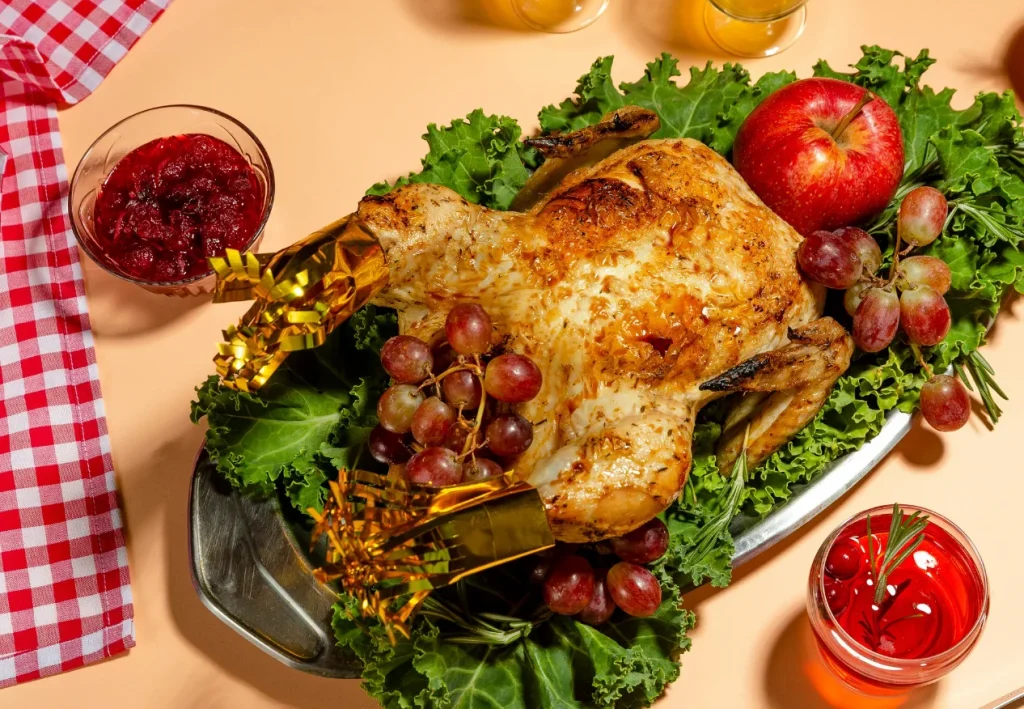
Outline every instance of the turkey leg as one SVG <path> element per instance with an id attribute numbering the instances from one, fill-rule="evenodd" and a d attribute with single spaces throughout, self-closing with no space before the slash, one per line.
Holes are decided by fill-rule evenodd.
<path id="1" fill-rule="evenodd" d="M 814 417 L 830 393 L 835 382 L 847 369 L 853 349 L 852 339 L 837 321 L 826 317 L 789 331 L 790 342 L 778 349 L 754 356 L 700 386 L 702 391 L 771 393 L 746 416 L 728 417 L 717 451 L 719 470 L 728 473 L 743 450 L 744 435 L 748 424 L 750 428 L 747 446 L 747 464 L 752 468 L 761 462 L 802 428 Z"/>
<path id="2" fill-rule="evenodd" d="M 556 538 L 562 541 L 584 543 L 626 533 L 646 522 L 670 505 L 682 488 L 690 467 L 693 415 L 686 411 L 673 414 L 648 410 L 643 414 L 628 416 L 612 423 L 600 422 L 535 466 L 528 479 L 539 491 L 545 503 L 549 522 Z"/>

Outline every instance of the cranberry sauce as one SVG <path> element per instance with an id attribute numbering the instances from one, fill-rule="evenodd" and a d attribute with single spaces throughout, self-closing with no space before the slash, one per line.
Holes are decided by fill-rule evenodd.
<path id="1" fill-rule="evenodd" d="M 927 525 L 923 543 L 889 574 L 881 602 L 875 603 L 875 577 L 870 559 L 866 520 L 861 518 L 842 531 L 826 555 L 823 584 L 827 603 L 840 626 L 859 644 L 879 654 L 900 659 L 916 659 L 937 655 L 953 647 L 968 634 L 983 611 L 984 589 L 981 573 L 965 548 L 945 530 L 932 522 Z M 892 514 L 871 515 L 870 551 L 876 558 L 875 569 L 881 566 Z"/>
<path id="2" fill-rule="evenodd" d="M 139 279 L 164 282 L 180 280 L 208 272 L 210 268 L 205 258 L 222 254 L 225 248 L 243 249 L 260 226 L 264 207 L 264 188 L 254 169 L 243 155 L 223 141 L 205 134 L 187 134 L 157 139 L 140 146 L 123 157 L 107 177 L 97 197 L 94 213 L 96 238 L 107 259 L 123 273 Z"/>

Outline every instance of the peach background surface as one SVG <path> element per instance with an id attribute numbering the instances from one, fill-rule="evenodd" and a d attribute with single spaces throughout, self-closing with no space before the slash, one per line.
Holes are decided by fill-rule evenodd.
<path id="1" fill-rule="evenodd" d="M 540 106 L 569 96 L 577 79 L 598 55 L 615 54 L 617 78 L 633 81 L 649 60 L 665 49 L 679 56 L 682 66 L 727 61 L 709 46 L 699 27 L 696 0 L 614 0 L 607 14 L 590 28 L 568 36 L 547 35 L 514 29 L 500 0 L 177 0 L 91 98 L 60 114 L 69 171 L 93 139 L 116 120 L 145 107 L 180 102 L 210 105 L 234 115 L 252 128 L 270 151 L 277 177 L 277 196 L 264 247 L 275 250 L 351 210 L 368 184 L 414 169 L 426 148 L 419 138 L 430 121 L 445 122 L 477 107 L 518 117 L 529 130 Z M 208 374 L 220 329 L 241 314 L 244 304 L 215 306 L 204 300 L 174 300 L 136 290 L 85 264 L 86 276 L 115 464 L 125 509 L 139 644 L 126 657 L 3 691 L 3 707 L 131 707 L 189 709 L 289 707 L 358 709 L 374 706 L 355 682 L 315 678 L 280 666 L 214 618 L 198 602 L 189 579 L 186 543 L 186 508 L 191 464 L 204 432 L 187 421 L 193 387 Z M 740 570 L 728 590 L 698 590 L 685 600 L 701 617 L 679 678 L 658 707 L 825 707 L 808 683 L 803 600 L 807 570 L 819 542 L 844 518 L 864 508 L 897 500 L 932 507 L 958 522 L 973 537 L 988 565 L 993 596 L 989 627 L 974 652 L 956 673 L 910 702 L 919 707 L 974 709 L 1024 683 L 1024 565 L 1020 542 L 1024 482 L 1020 444 L 1024 429 L 1023 300 L 1007 305 L 986 351 L 1012 401 L 996 430 L 989 432 L 978 417 L 961 431 L 940 437 L 919 425 L 855 491 L 785 543 Z M 940 61 L 927 75 L 931 85 L 960 87 L 957 103 L 965 106 L 977 90 L 1024 89 L 1024 7 L 1019 0 L 811 0 L 809 30 L 795 47 L 772 59 L 745 62 L 753 74 L 788 67 L 806 75 L 820 56 L 839 68 L 859 58 L 859 45 L 871 42 L 913 53 L 927 46 Z"/>

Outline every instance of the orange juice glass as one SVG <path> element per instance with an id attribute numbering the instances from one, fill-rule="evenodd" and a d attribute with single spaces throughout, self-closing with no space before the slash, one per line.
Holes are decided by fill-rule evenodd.
<path id="1" fill-rule="evenodd" d="M 559 33 L 571 32 L 584 28 L 596 20 L 606 9 L 610 0 L 510 0 L 516 13 L 523 22 L 534 29 L 546 32 Z"/>
<path id="2" fill-rule="evenodd" d="M 762 57 L 774 55 L 791 45 L 802 33 L 806 23 L 806 0 L 709 0 L 705 9 L 705 25 L 711 37 L 722 49 L 731 54 L 747 57 Z"/>

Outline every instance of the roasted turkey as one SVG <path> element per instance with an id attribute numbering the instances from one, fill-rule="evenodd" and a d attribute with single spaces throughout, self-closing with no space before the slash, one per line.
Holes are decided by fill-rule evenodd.
<path id="1" fill-rule="evenodd" d="M 470 203 L 446 187 L 419 183 L 361 201 L 357 216 L 382 244 L 390 267 L 390 283 L 372 302 L 398 310 L 400 331 L 429 340 L 442 329 L 447 312 L 459 301 L 483 304 L 509 349 L 529 356 L 541 367 L 544 379 L 540 394 L 519 411 L 536 424 L 533 444 L 515 463 L 516 472 L 539 489 L 556 539 L 572 542 L 593 541 L 629 532 L 666 508 L 681 493 L 691 465 L 691 440 L 697 412 L 709 402 L 732 392 L 744 392 L 727 418 L 718 453 L 720 468 L 728 473 L 747 439 L 748 464 L 755 466 L 812 419 L 847 366 L 853 349 L 851 338 L 835 320 L 822 317 L 824 291 L 801 276 L 794 256 L 802 237 L 762 203 L 725 159 L 696 140 L 638 140 L 658 127 L 655 115 L 632 109 L 612 116 L 596 127 L 535 142 L 549 160 L 529 184 L 521 203 L 535 203 L 526 212 L 494 211 Z M 595 164 L 579 166 L 585 156 L 605 156 Z"/>

